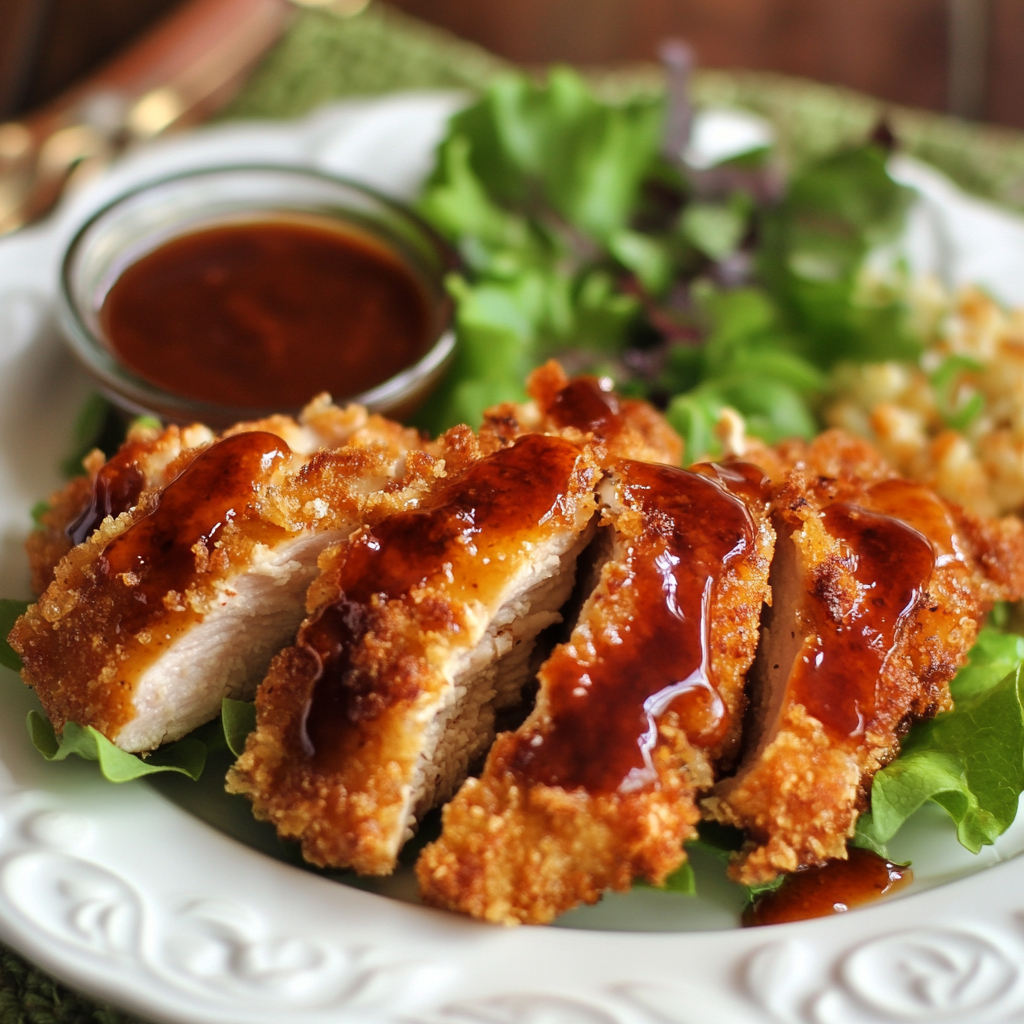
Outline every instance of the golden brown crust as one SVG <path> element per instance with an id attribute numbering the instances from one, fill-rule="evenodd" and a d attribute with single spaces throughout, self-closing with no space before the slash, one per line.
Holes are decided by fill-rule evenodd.
<path id="1" fill-rule="evenodd" d="M 431 486 L 439 469 L 436 459 L 421 451 L 407 468 L 405 444 L 419 437 L 395 424 L 376 424 L 359 411 L 351 445 L 333 451 L 301 456 L 279 443 L 282 432 L 301 445 L 308 434 L 304 425 L 282 419 L 229 430 L 219 444 L 210 444 L 206 428 L 170 429 L 146 439 L 138 461 L 158 463 L 169 485 L 144 489 L 136 506 L 115 518 L 106 517 L 96 532 L 61 559 L 54 579 L 11 631 L 11 644 L 23 658 L 23 680 L 35 689 L 58 732 L 68 720 L 95 727 L 114 741 L 137 714 L 136 697 L 139 682 L 182 637 L 231 599 L 241 574 L 255 566 L 257 572 L 284 571 L 271 563 L 277 547 L 311 532 L 350 531 L 360 522 L 415 503 L 422 488 Z M 192 550 L 163 555 L 151 550 L 141 555 L 144 572 L 116 572 L 107 564 L 112 544 L 129 548 L 166 513 L 179 491 L 180 506 L 189 512 Z M 223 446 L 245 446 L 258 437 L 286 452 L 268 470 L 256 469 L 251 480 L 235 481 L 236 492 L 217 494 L 241 455 L 232 456 L 200 494 L 187 495 L 189 471 L 217 457 Z M 178 560 L 173 573 L 166 577 L 166 561 L 173 554 Z M 196 447 L 181 449 L 184 440 L 206 438 Z M 275 435 L 261 429 L 268 425 L 278 428 Z M 400 487 L 396 474 L 407 469 Z M 217 714 L 219 699 L 206 716 Z M 331 418 L 330 411 L 319 407 L 319 414 Z"/>
<path id="2" fill-rule="evenodd" d="M 765 882 L 782 873 L 846 856 L 846 841 L 852 835 L 874 773 L 899 753 L 899 738 L 910 723 L 952 706 L 947 684 L 966 659 L 982 619 L 996 599 L 1014 599 L 1021 593 L 1024 534 L 1019 523 L 985 521 L 943 501 L 922 485 L 900 480 L 868 444 L 832 430 L 810 443 L 790 442 L 775 450 L 773 515 L 780 536 L 772 576 L 776 604 L 754 674 L 755 730 L 747 739 L 748 753 L 735 778 L 724 781 L 704 803 L 706 814 L 746 830 L 751 839 L 731 869 L 734 877 L 747 884 Z M 846 657 L 844 706 L 833 712 L 837 722 L 863 717 L 855 734 L 813 716 L 802 701 L 799 681 L 817 636 L 864 628 L 854 616 L 865 599 L 846 542 L 829 518 L 848 506 L 898 520 L 894 535 L 902 547 L 893 566 L 914 558 L 914 535 L 899 532 L 903 522 L 928 539 L 930 556 L 920 591 L 896 632 L 881 669 L 861 665 L 857 657 Z M 878 582 L 889 589 L 898 586 L 890 568 Z"/>
<path id="3" fill-rule="evenodd" d="M 530 373 L 526 387 L 532 401 L 524 404 L 504 403 L 487 410 L 481 430 L 481 440 L 492 437 L 507 441 L 528 432 L 558 434 L 576 442 L 590 442 L 601 464 L 609 464 L 619 458 L 678 466 L 682 464 L 683 442 L 661 414 L 647 402 L 620 398 L 610 390 L 610 385 L 589 377 L 569 378 L 554 359 Z"/>
<path id="4" fill-rule="evenodd" d="M 95 476 L 98 471 L 97 458 L 102 462 L 102 453 L 96 450 L 84 461 L 89 475 L 75 477 L 61 489 L 52 493 L 47 500 L 47 508 L 39 517 L 38 525 L 26 539 L 25 545 L 31 576 L 31 585 L 34 594 L 41 594 L 53 579 L 55 567 L 73 546 L 66 529 L 80 514 L 89 501 Z"/>
<path id="5" fill-rule="evenodd" d="M 425 849 L 416 866 L 423 898 L 431 905 L 461 911 L 476 918 L 501 924 L 546 923 L 575 906 L 595 903 L 606 890 L 627 891 L 639 876 L 658 886 L 686 859 L 681 843 L 694 835 L 699 814 L 685 770 L 687 763 L 685 748 L 672 758 L 666 745 L 657 752 L 662 788 L 651 793 L 598 795 L 543 785 L 521 786 L 511 775 L 488 772 L 482 779 L 469 779 L 443 813 L 443 838 Z M 509 733 L 497 740 L 492 757 L 500 757 Z"/>
<path id="6" fill-rule="evenodd" d="M 83 459 L 84 476 L 75 478 L 48 498 L 48 508 L 40 517 L 40 526 L 25 540 L 35 594 L 41 594 L 52 581 L 57 564 L 75 544 L 87 540 L 104 519 L 103 510 L 114 517 L 133 508 L 145 492 L 161 489 L 187 465 L 178 458 L 211 443 L 217 436 L 204 425 L 154 427 L 144 419 L 132 422 L 123 446 L 108 461 L 97 448 Z M 432 448 L 416 431 L 377 415 L 370 415 L 360 405 L 334 406 L 326 394 L 317 397 L 303 409 L 297 420 L 282 415 L 236 424 L 218 436 L 224 438 L 247 432 L 266 431 L 281 437 L 295 453 L 309 455 L 318 450 L 387 446 L 400 451 Z M 90 515 L 89 506 L 99 498 Z"/>
<path id="7" fill-rule="evenodd" d="M 743 714 L 743 678 L 754 656 L 774 537 L 759 488 L 739 475 L 732 483 L 748 499 L 746 507 L 719 489 L 720 469 L 701 467 L 712 480 L 679 471 L 623 463 L 617 470 L 616 496 L 607 498 L 614 548 L 569 640 L 541 667 L 537 707 L 520 729 L 497 739 L 481 778 L 468 781 L 445 810 L 443 836 L 424 850 L 416 867 L 424 901 L 504 924 L 543 923 L 581 903 L 594 903 L 604 890 L 625 890 L 637 876 L 659 885 L 686 859 L 682 844 L 695 834 L 696 795 L 711 786 L 718 762 L 734 751 Z M 718 512 L 727 523 L 719 534 L 707 528 L 708 514 Z M 666 565 L 682 565 L 680 578 L 665 582 Z M 709 565 L 691 580 L 686 561 Z M 701 614 L 705 574 L 710 585 L 709 607 Z M 721 557 L 715 543 L 740 557 Z M 648 750 L 646 765 L 639 758 L 638 748 Z M 669 494 L 665 504 L 648 495 Z"/>
<path id="8" fill-rule="evenodd" d="M 503 613 L 531 614 L 524 591 L 541 587 L 549 575 L 562 571 L 593 515 L 597 471 L 589 451 L 557 438 L 532 435 L 486 456 L 464 428 L 457 428 L 442 440 L 442 452 L 452 469 L 416 514 L 390 517 L 376 531 L 364 532 L 321 557 L 322 574 L 308 593 L 309 613 L 296 645 L 278 656 L 257 695 L 258 726 L 228 778 L 229 790 L 250 796 L 256 816 L 273 822 L 282 835 L 301 840 L 305 858 L 320 865 L 350 866 L 365 874 L 388 874 L 417 816 L 462 781 L 472 759 L 493 737 L 492 694 L 475 697 L 476 677 L 515 645 L 513 620 L 503 624 Z M 446 742 L 446 731 L 463 729 L 470 748 L 458 752 L 455 765 L 437 766 L 433 753 Z"/>
<path id="9" fill-rule="evenodd" d="M 160 488 L 169 480 L 169 470 L 183 452 L 209 442 L 214 435 L 206 428 L 198 425 L 182 428 L 173 425 L 162 430 L 137 420 L 130 428 L 123 447 L 108 461 L 97 448 L 90 452 L 83 461 L 86 476 L 73 478 L 66 486 L 50 495 L 47 509 L 40 517 L 39 528 L 28 536 L 26 543 L 34 593 L 41 594 L 53 579 L 56 566 L 73 546 L 72 534 L 78 533 L 74 543 L 84 540 L 103 522 L 102 506 L 89 518 L 88 510 L 97 488 L 105 482 L 122 497 L 130 497 L 130 502 L 113 509 L 115 515 L 134 506 L 143 492 Z M 112 496 L 112 505 L 119 506 L 118 496 Z M 133 473 L 135 480 L 126 479 Z"/>

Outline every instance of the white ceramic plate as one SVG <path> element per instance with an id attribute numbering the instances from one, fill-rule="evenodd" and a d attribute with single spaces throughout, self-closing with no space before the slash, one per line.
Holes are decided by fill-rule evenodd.
<path id="1" fill-rule="evenodd" d="M 916 892 L 839 918 L 762 929 L 736 930 L 737 895 L 698 867 L 704 894 L 700 900 L 641 890 L 568 915 L 554 928 L 499 929 L 414 905 L 407 874 L 381 887 L 394 898 L 357 889 L 282 862 L 275 839 L 249 819 L 244 803 L 221 796 L 215 771 L 198 787 L 176 779 L 111 787 L 84 761 L 47 764 L 30 748 L 23 720 L 35 700 L 11 672 L 0 672 L 0 938 L 73 985 L 153 1020 L 184 1024 L 319 1024 L 674 1024 L 754 1022 L 1004 1021 L 1024 1016 L 1024 857 L 1024 821 L 976 859 L 959 848 L 937 809 L 925 810 L 900 837 L 897 853 L 915 858 Z M 33 502 L 59 484 L 56 468 L 88 384 L 64 353 L 49 321 L 56 268 L 62 246 L 89 211 L 130 185 L 182 168 L 261 159 L 309 163 L 359 178 L 400 196 L 416 189 L 456 95 L 416 94 L 336 106 L 295 125 L 235 125 L 204 131 L 141 152 L 65 206 L 48 224 L 0 242 L 0 596 L 22 597 L 29 589 L 21 547 Z M 893 171 L 922 192 L 905 241 L 914 267 L 937 271 L 951 283 L 978 280 L 1009 302 L 1024 303 L 1024 223 L 958 193 L 946 180 L 920 165 L 901 160 Z"/>

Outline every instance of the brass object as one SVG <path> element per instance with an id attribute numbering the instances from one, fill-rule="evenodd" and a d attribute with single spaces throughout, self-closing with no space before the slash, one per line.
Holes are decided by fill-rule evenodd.
<path id="1" fill-rule="evenodd" d="M 231 97 L 252 64 L 283 34 L 295 9 L 290 0 L 191 0 L 93 78 L 62 99 L 23 121 L 0 124 L 0 235 L 7 234 L 47 214 L 64 192 L 98 173 L 128 147 L 173 129 L 200 121 Z M 354 0 L 332 0 L 351 7 Z"/>

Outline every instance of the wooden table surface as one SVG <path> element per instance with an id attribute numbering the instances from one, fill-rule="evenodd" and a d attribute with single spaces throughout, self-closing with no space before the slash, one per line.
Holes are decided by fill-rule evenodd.
<path id="1" fill-rule="evenodd" d="M 772 70 L 853 88 L 896 103 L 939 111 L 951 110 L 1008 126 L 1024 128 L 1024 0 L 603 0 L 391 0 L 396 7 L 451 30 L 513 60 L 533 64 L 559 61 L 602 64 L 653 57 L 658 40 L 670 35 L 684 36 L 695 44 L 705 66 Z M 0 5 L 0 120 L 50 99 L 176 4 L 178 0 L 1 0 Z"/>

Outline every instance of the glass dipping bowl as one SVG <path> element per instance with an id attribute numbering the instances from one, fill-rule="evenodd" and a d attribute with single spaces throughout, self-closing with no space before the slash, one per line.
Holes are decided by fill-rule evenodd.
<path id="1" fill-rule="evenodd" d="M 63 257 L 58 292 L 58 317 L 65 339 L 103 392 L 119 408 L 132 415 L 148 414 L 179 424 L 201 421 L 216 428 L 277 413 L 296 414 L 299 409 L 287 407 L 245 407 L 197 399 L 168 391 L 128 370 L 106 338 L 99 313 L 109 292 L 122 273 L 141 258 L 179 236 L 227 224 L 302 215 L 333 221 L 375 238 L 396 254 L 421 285 L 430 307 L 430 344 L 422 357 L 393 376 L 359 394 L 331 396 L 340 404 L 359 403 L 376 412 L 403 420 L 423 402 L 442 377 L 454 353 L 453 303 L 445 289 L 445 277 L 461 267 L 455 251 L 426 223 L 405 206 L 359 184 L 304 168 L 249 165 L 196 170 L 141 186 L 100 209 L 77 232 Z"/>

